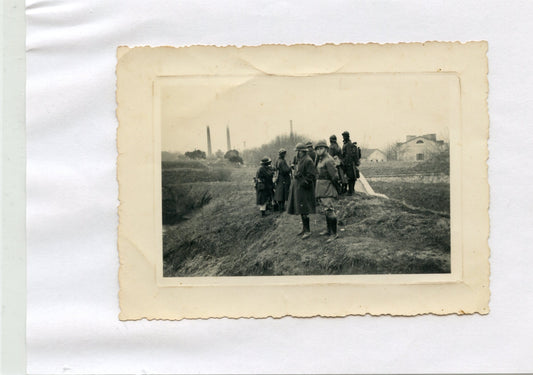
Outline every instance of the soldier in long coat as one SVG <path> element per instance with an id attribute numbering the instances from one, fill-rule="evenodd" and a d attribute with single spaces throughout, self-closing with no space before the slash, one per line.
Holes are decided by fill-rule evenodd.
<path id="1" fill-rule="evenodd" d="M 317 154 L 317 177 L 315 195 L 326 217 L 327 230 L 321 233 L 321 235 L 332 235 L 333 237 L 328 240 L 328 242 L 337 237 L 337 219 L 334 202 L 338 197 L 337 187 L 339 183 L 339 179 L 334 160 L 328 153 L 328 147 L 325 140 L 317 143 L 315 147 Z"/>
<path id="2" fill-rule="evenodd" d="M 341 194 L 345 193 L 347 189 L 347 181 L 346 176 L 342 167 L 342 149 L 338 144 L 336 135 L 330 135 L 330 145 L 328 151 L 329 154 L 334 160 L 337 171 L 340 186 Z"/>
<path id="3" fill-rule="evenodd" d="M 275 167 L 277 173 L 275 193 L 274 199 L 278 204 L 279 211 L 283 212 L 285 209 L 285 203 L 288 199 L 289 195 L 289 190 L 291 182 L 291 178 L 292 170 L 289 166 L 285 158 L 287 151 L 284 149 L 279 149 L 279 157 L 276 162 Z"/>
<path id="4" fill-rule="evenodd" d="M 295 150 L 298 152 L 298 161 L 292 181 L 289 194 L 288 205 L 288 213 L 294 215 L 301 215 L 303 228 L 299 235 L 304 239 L 310 237 L 310 223 L 309 214 L 314 214 L 316 210 L 316 204 L 314 186 L 316 175 L 316 169 L 314 163 L 307 153 L 308 149 L 304 143 L 298 143 Z"/>
<path id="5" fill-rule="evenodd" d="M 271 201 L 273 197 L 273 190 L 274 186 L 273 179 L 274 171 L 271 166 L 271 159 L 268 157 L 264 157 L 261 161 L 261 165 L 256 173 L 256 204 L 260 205 L 260 210 L 262 217 L 266 216 L 266 210 L 267 206 Z"/>
<path id="6" fill-rule="evenodd" d="M 357 177 L 359 163 L 360 165 L 358 148 L 350 139 L 350 135 L 348 131 L 345 131 L 342 133 L 343 139 L 342 155 L 343 159 L 343 168 L 347 178 L 348 182 L 348 195 L 353 195 L 354 191 L 354 187 Z"/>

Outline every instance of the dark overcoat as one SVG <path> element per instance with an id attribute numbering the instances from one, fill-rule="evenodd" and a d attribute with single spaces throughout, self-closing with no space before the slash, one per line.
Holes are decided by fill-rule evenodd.
<path id="1" fill-rule="evenodd" d="M 353 144 L 350 140 L 344 142 L 342 149 L 343 165 L 343 169 L 348 181 L 354 181 L 357 179 L 358 171 L 358 167 L 360 163 L 358 149 L 358 147 Z"/>
<path id="2" fill-rule="evenodd" d="M 278 172 L 278 176 L 276 180 L 276 184 L 275 195 L 274 199 L 279 202 L 283 202 L 288 200 L 289 194 L 289 190 L 291 182 L 291 173 L 292 171 L 285 159 L 279 158 L 276 162 L 276 169 Z"/>
<path id="3" fill-rule="evenodd" d="M 315 193 L 314 189 L 316 176 L 316 168 L 312 159 L 306 154 L 303 158 L 299 159 L 292 181 L 290 189 L 287 210 L 288 214 L 293 214 L 297 215 L 304 214 L 311 214 L 316 212 L 316 206 Z"/>
<path id="4" fill-rule="evenodd" d="M 340 147 L 336 141 L 330 141 L 330 144 L 328 152 L 333 158 L 336 156 L 342 161 L 342 151 Z"/>
<path id="5" fill-rule="evenodd" d="M 317 156 L 316 152 L 313 150 L 309 150 L 311 151 L 307 151 L 309 152 L 307 153 L 309 157 L 310 157 L 314 164 L 315 163 L 316 165 Z"/>
<path id="6" fill-rule="evenodd" d="M 273 169 L 269 166 L 262 165 L 258 170 L 256 174 L 257 181 L 256 192 L 256 204 L 261 205 L 265 204 L 272 200 L 273 196 L 273 186 L 274 188 L 273 179 Z"/>
<path id="7" fill-rule="evenodd" d="M 349 140 L 344 142 L 342 149 L 342 156 L 343 164 L 346 166 L 353 166 L 351 165 L 359 166 L 359 161 L 358 148 Z"/>

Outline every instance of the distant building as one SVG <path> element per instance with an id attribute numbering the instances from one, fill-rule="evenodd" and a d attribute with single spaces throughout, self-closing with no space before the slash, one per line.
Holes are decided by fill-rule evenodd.
<path id="1" fill-rule="evenodd" d="M 440 152 L 444 144 L 444 141 L 436 139 L 436 134 L 427 134 L 422 136 L 406 135 L 406 142 L 397 144 L 398 154 L 398 160 L 405 161 L 423 161 L 429 159 L 432 154 Z"/>
<path id="2" fill-rule="evenodd" d="M 374 162 L 382 162 L 387 161 L 387 157 L 385 153 L 382 151 L 378 149 L 363 149 L 362 152 L 361 159 L 365 161 Z"/>

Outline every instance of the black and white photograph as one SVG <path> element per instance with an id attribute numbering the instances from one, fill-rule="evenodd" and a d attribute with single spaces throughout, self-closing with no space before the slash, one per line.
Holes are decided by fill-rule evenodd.
<path id="1" fill-rule="evenodd" d="M 218 317 L 345 316 L 349 314 L 392 314 L 396 315 L 488 313 L 487 189 L 485 164 L 487 127 L 486 104 L 486 43 L 474 42 L 465 44 L 431 43 L 376 45 L 355 44 L 316 46 L 311 45 L 224 47 L 196 46 L 181 48 L 118 48 L 117 91 L 119 130 L 118 180 L 120 185 L 119 232 L 121 319 L 156 318 L 172 319 Z"/>
<path id="2" fill-rule="evenodd" d="M 458 129 L 459 83 L 452 74 L 380 73 L 340 74 L 331 73 L 297 77 L 281 76 L 242 77 L 208 76 L 171 77 L 161 80 L 160 91 L 163 277 L 228 276 L 364 275 L 381 274 L 446 274 L 451 272 L 450 189 L 450 129 Z"/>

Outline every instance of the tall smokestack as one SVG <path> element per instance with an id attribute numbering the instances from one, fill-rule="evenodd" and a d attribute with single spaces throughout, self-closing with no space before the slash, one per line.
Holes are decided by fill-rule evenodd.
<path id="1" fill-rule="evenodd" d="M 231 146 L 230 133 L 229 127 L 228 125 L 226 130 L 227 136 L 227 149 L 228 151 L 231 150 Z"/>
<path id="2" fill-rule="evenodd" d="M 208 125 L 207 128 L 207 139 L 208 155 L 209 157 L 212 156 L 212 149 L 211 144 L 210 129 Z"/>
<path id="3" fill-rule="evenodd" d="M 293 132 L 293 127 L 292 120 L 290 120 L 290 139 L 292 143 L 294 139 Z"/>

